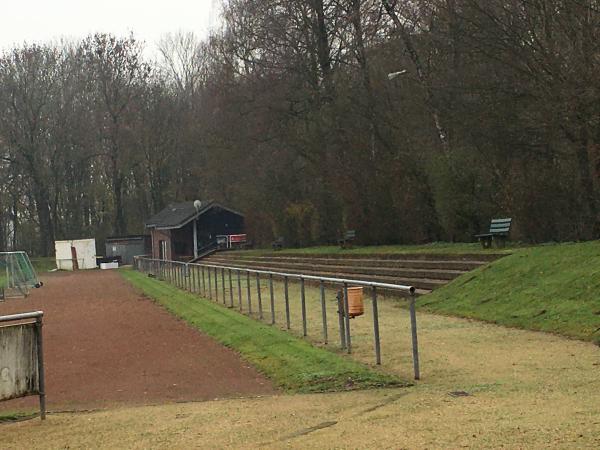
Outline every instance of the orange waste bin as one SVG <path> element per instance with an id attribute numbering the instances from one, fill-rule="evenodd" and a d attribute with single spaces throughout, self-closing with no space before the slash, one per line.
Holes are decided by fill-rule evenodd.
<path id="1" fill-rule="evenodd" d="M 348 316 L 352 318 L 359 316 L 364 314 L 363 289 L 363 287 L 347 287 L 348 297 Z"/>

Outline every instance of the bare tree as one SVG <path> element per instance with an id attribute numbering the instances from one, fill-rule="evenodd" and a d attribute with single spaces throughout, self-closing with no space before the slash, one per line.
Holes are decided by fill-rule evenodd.
<path id="1" fill-rule="evenodd" d="M 142 87 L 150 73 L 150 66 L 142 60 L 140 46 L 133 37 L 120 39 L 104 34 L 97 34 L 83 41 L 83 50 L 87 61 L 89 74 L 92 79 L 97 92 L 98 116 L 98 131 L 105 142 L 103 150 L 107 163 L 107 178 L 111 180 L 114 205 L 114 215 L 113 232 L 117 234 L 125 234 L 127 230 L 123 199 L 125 185 L 134 156 L 131 147 L 127 143 L 129 127 L 129 116 L 134 113 L 134 102 L 139 97 Z"/>

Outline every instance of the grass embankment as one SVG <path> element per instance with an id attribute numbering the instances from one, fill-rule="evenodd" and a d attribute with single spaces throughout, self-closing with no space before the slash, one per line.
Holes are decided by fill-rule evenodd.
<path id="1" fill-rule="evenodd" d="M 419 299 L 419 304 L 428 311 L 478 319 L 508 326 L 557 333 L 576 338 L 600 343 L 600 241 L 584 243 L 552 245 L 523 249 L 481 268 L 463 275 L 447 285 Z"/>
<path id="2" fill-rule="evenodd" d="M 308 342 L 297 338 L 274 327 L 269 326 L 209 301 L 200 299 L 196 296 L 132 270 L 121 270 L 123 276 L 148 296 L 154 299 L 172 313 L 186 321 L 191 325 L 214 338 L 221 343 L 237 351 L 259 370 L 272 379 L 277 386 L 289 392 L 319 392 L 390 386 L 409 385 L 397 377 L 377 372 L 353 360 L 313 346 Z"/>

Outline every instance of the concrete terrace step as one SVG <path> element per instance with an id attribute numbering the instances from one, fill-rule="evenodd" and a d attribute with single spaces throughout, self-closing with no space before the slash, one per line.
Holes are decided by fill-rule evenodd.
<path id="1" fill-rule="evenodd" d="M 444 261 L 473 261 L 488 262 L 493 261 L 507 255 L 509 253 L 410 253 L 333 253 L 329 254 L 323 253 L 288 253 L 284 250 L 275 252 L 261 253 L 260 256 L 269 258 L 276 257 L 307 258 L 344 259 L 365 259 L 394 260 L 405 259 L 425 261 L 431 260 Z M 229 255 L 238 257 L 251 256 L 248 251 L 228 251 L 222 253 Z"/>
<path id="2" fill-rule="evenodd" d="M 225 259 L 235 261 L 244 261 L 246 260 L 268 262 L 287 263 L 305 263 L 323 265 L 342 265 L 346 266 L 398 268 L 468 271 L 488 263 L 488 261 L 450 260 L 430 260 L 408 259 L 383 259 L 361 258 L 339 258 L 303 257 L 277 256 L 271 257 L 246 255 L 223 252 L 213 256 L 213 258 Z"/>
<path id="3" fill-rule="evenodd" d="M 396 267 L 378 267 L 374 261 L 372 266 L 345 265 L 345 261 L 338 261 L 338 265 L 328 264 L 324 264 L 314 261 L 300 261 L 302 262 L 289 261 L 281 262 L 281 261 L 250 259 L 241 259 L 237 260 L 230 258 L 223 258 L 218 256 L 214 256 L 206 260 L 214 263 L 243 265 L 243 267 L 251 267 L 259 265 L 281 271 L 288 269 L 306 270 L 320 270 L 332 272 L 354 274 L 377 275 L 384 275 L 392 277 L 429 278 L 443 280 L 451 280 L 467 271 L 463 270 L 423 269 L 418 268 Z"/>
<path id="4" fill-rule="evenodd" d="M 233 264 L 229 261 L 224 262 L 214 261 L 211 257 L 202 262 L 219 266 L 231 266 L 243 268 L 248 268 L 260 270 L 284 272 L 292 274 L 299 274 L 337 278 L 341 278 L 358 279 L 364 281 L 368 281 L 415 286 L 417 289 L 429 291 L 446 284 L 448 280 L 422 278 L 400 277 L 382 275 L 360 274 L 356 274 L 345 272 L 341 272 L 317 269 L 313 267 L 311 270 L 307 270 L 295 268 L 288 268 L 276 270 L 269 266 L 254 264 L 245 264 L 241 263 Z"/>

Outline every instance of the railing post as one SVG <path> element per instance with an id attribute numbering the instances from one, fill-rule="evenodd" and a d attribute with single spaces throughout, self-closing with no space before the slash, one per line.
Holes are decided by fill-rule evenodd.
<path id="1" fill-rule="evenodd" d="M 243 311 L 242 298 L 241 279 L 241 274 L 239 268 L 237 271 L 238 296 L 239 310 L 241 312 Z"/>
<path id="2" fill-rule="evenodd" d="M 410 305 L 409 309 L 410 313 L 412 344 L 413 361 L 414 375 L 415 380 L 420 380 L 419 354 L 418 349 L 417 326 L 415 304 L 415 296 L 414 292 L 411 292 L 410 297 Z"/>
<path id="3" fill-rule="evenodd" d="M 256 275 L 257 290 L 257 294 L 259 315 L 259 319 L 263 319 L 262 298 L 261 292 L 260 273 L 257 272 Z"/>
<path id="4" fill-rule="evenodd" d="M 194 293 L 195 288 L 194 273 L 194 267 L 193 263 L 188 263 L 188 267 L 189 285 L 189 289 L 191 293 Z"/>
<path id="5" fill-rule="evenodd" d="M 301 277 L 300 280 L 301 302 L 302 325 L 303 327 L 303 336 L 307 337 L 307 325 L 306 312 L 305 291 L 305 283 L 304 278 Z"/>
<path id="6" fill-rule="evenodd" d="M 205 298 L 206 296 L 206 285 L 205 274 L 205 270 L 204 266 L 201 266 L 202 287 L 202 294 Z"/>
<path id="7" fill-rule="evenodd" d="M 287 329 L 289 330 L 291 326 L 290 321 L 290 314 L 289 299 L 288 282 L 288 278 L 286 275 L 284 278 L 284 289 L 285 303 L 286 325 Z"/>
<path id="8" fill-rule="evenodd" d="M 344 281 L 344 300 L 343 298 L 344 306 L 344 312 L 346 337 L 346 341 L 347 353 L 350 354 L 351 352 L 351 343 L 350 320 L 349 314 L 348 295 L 348 283 Z"/>
<path id="9" fill-rule="evenodd" d="M 271 325 L 275 324 L 275 308 L 274 301 L 273 280 L 273 275 L 269 273 L 269 287 L 270 297 L 271 317 Z"/>
<path id="10" fill-rule="evenodd" d="M 322 323 L 323 335 L 324 343 L 327 344 L 328 342 L 327 318 L 325 296 L 325 289 L 323 280 L 320 280 L 320 297 L 322 313 Z"/>
<path id="11" fill-rule="evenodd" d="M 233 298 L 233 294 L 232 275 L 232 270 L 230 269 L 228 270 L 229 280 L 229 284 L 230 302 L 230 307 L 233 308 L 234 304 Z"/>
<path id="12" fill-rule="evenodd" d="M 222 299 L 224 306 L 226 303 L 226 296 L 225 277 L 225 270 L 223 267 L 221 270 L 222 292 Z"/>
<path id="13" fill-rule="evenodd" d="M 344 315 L 343 294 L 343 290 L 338 290 L 336 295 L 338 310 L 339 334 L 340 332 L 340 348 L 345 350 L 346 346 L 346 342 L 345 335 L 346 337 L 344 322 Z"/>
<path id="14" fill-rule="evenodd" d="M 36 336 L 38 371 L 38 380 L 40 411 L 40 416 L 41 420 L 45 420 L 46 416 L 46 405 L 45 382 L 44 361 L 43 354 L 42 317 L 37 317 L 35 324 Z"/>
<path id="15" fill-rule="evenodd" d="M 211 268 L 209 267 L 207 267 L 208 279 L 208 294 L 210 299 L 212 299 L 212 283 L 211 272 Z"/>
<path id="16" fill-rule="evenodd" d="M 215 295 L 215 299 L 213 299 L 217 302 L 219 301 L 218 284 L 218 271 L 217 267 L 214 267 L 214 281 Z"/>
<path id="17" fill-rule="evenodd" d="M 377 365 L 381 365 L 380 335 L 379 330 L 378 305 L 377 293 L 376 286 L 372 286 L 372 302 L 373 316 L 374 338 L 375 343 L 376 363 Z"/>
<path id="18" fill-rule="evenodd" d="M 251 315 L 252 313 L 251 295 L 251 291 L 250 272 L 246 270 L 247 294 L 248 310 L 248 314 Z"/>
<path id="19" fill-rule="evenodd" d="M 190 293 L 192 290 L 192 279 L 190 270 L 191 270 L 189 262 L 188 264 L 187 262 L 185 266 L 186 282 L 186 288 Z"/>

